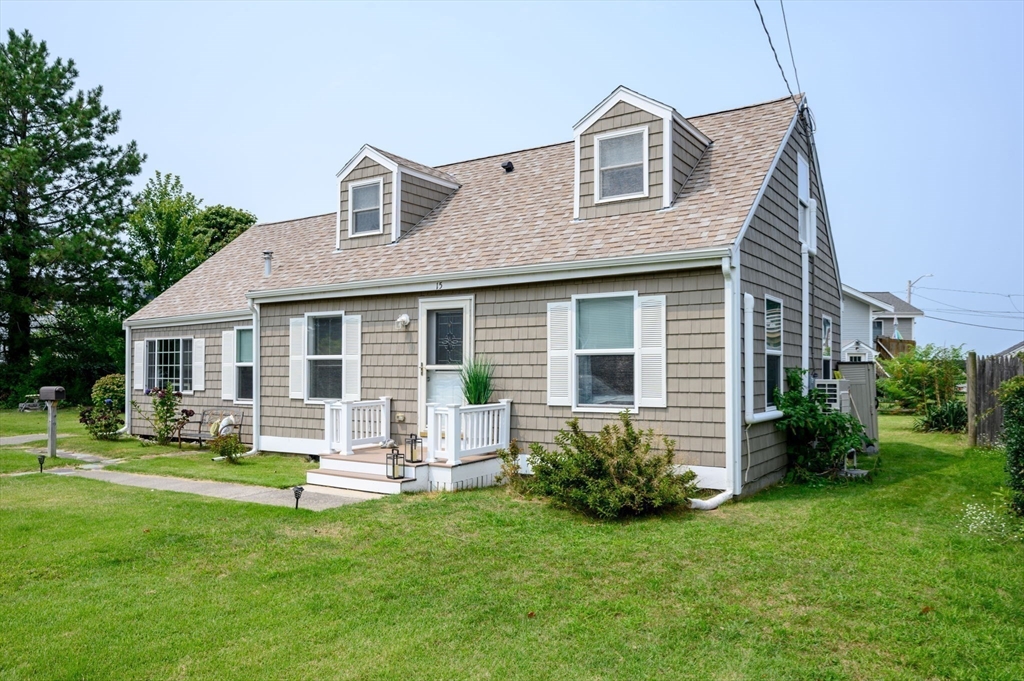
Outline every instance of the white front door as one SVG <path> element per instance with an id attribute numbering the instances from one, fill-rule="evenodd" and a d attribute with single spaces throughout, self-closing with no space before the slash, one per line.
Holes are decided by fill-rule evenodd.
<path id="1" fill-rule="evenodd" d="M 422 437 L 427 435 L 426 404 L 433 403 L 443 405 L 462 404 L 461 371 L 463 364 L 472 357 L 473 337 L 473 297 L 454 297 L 421 299 L 418 322 L 419 369 L 418 410 L 418 428 Z"/>

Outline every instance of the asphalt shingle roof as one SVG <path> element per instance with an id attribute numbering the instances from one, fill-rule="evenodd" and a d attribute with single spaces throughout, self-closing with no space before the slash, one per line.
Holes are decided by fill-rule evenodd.
<path id="1" fill-rule="evenodd" d="M 460 272 L 545 263 L 578 261 L 726 246 L 734 243 L 795 114 L 792 98 L 688 119 L 713 141 L 672 206 L 668 209 L 579 221 L 573 219 L 574 144 L 569 142 L 431 168 L 388 154 L 397 163 L 453 179 L 462 186 L 394 244 L 334 252 L 336 213 L 254 226 L 128 319 L 136 320 L 247 309 L 246 292 L 346 283 L 415 275 Z M 262 252 L 274 251 L 273 275 L 264 278 Z M 512 161 L 516 170 L 505 174 L 502 162 Z"/>
<path id="2" fill-rule="evenodd" d="M 869 296 L 893 306 L 895 313 L 886 313 L 884 312 L 876 313 L 875 316 L 893 316 L 897 317 L 918 316 L 925 316 L 924 312 L 895 295 L 888 292 L 869 292 L 865 291 L 864 293 Z"/>

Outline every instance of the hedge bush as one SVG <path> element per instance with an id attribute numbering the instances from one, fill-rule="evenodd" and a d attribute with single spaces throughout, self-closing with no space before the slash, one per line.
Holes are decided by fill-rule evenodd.
<path id="1" fill-rule="evenodd" d="M 557 449 L 550 452 L 538 443 L 531 444 L 529 459 L 533 474 L 529 490 L 550 498 L 557 503 L 588 515 L 606 519 L 641 515 L 686 504 L 696 491 L 695 475 L 691 470 L 677 475 L 673 462 L 674 443 L 663 436 L 661 451 L 654 449 L 654 430 L 641 431 L 635 428 L 628 413 L 622 412 L 619 424 L 608 424 L 596 435 L 589 435 L 583 431 L 577 419 L 573 419 L 555 437 Z"/>
<path id="2" fill-rule="evenodd" d="M 92 401 L 95 406 L 99 407 L 107 404 L 107 400 L 110 400 L 110 404 L 119 411 L 123 411 L 125 403 L 125 374 L 109 374 L 98 379 L 93 385 L 91 392 Z"/>
<path id="3" fill-rule="evenodd" d="M 1006 467 L 1010 492 L 1009 506 L 1012 512 L 1020 516 L 1024 516 L 1024 376 L 1017 376 L 1003 383 L 999 390 L 999 398 L 1003 408 L 1003 440 L 1007 456 Z"/>

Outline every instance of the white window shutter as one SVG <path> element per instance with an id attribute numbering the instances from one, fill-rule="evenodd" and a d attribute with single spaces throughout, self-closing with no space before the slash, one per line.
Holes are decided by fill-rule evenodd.
<path id="1" fill-rule="evenodd" d="M 135 341 L 133 345 L 133 367 L 132 371 L 133 375 L 133 390 L 145 390 L 145 357 L 146 353 L 144 341 Z"/>
<path id="2" fill-rule="evenodd" d="M 817 227 L 817 200 L 811 199 L 806 210 L 807 215 L 806 219 L 807 227 L 807 244 L 812 251 L 816 249 Z"/>
<path id="3" fill-rule="evenodd" d="M 294 399 L 304 399 L 304 354 L 306 339 L 306 321 L 304 317 L 290 318 L 289 369 L 289 398 Z"/>
<path id="4" fill-rule="evenodd" d="M 552 406 L 571 406 L 571 318 L 572 304 L 569 300 L 562 302 L 548 303 L 547 318 L 547 394 L 547 405 Z"/>
<path id="5" fill-rule="evenodd" d="M 361 399 L 361 315 L 343 315 L 343 399 L 347 401 L 357 401 Z"/>
<path id="6" fill-rule="evenodd" d="M 234 400 L 235 396 L 235 330 L 227 330 L 222 332 L 221 378 L 222 392 L 222 400 Z"/>
<path id="7" fill-rule="evenodd" d="M 193 391 L 201 391 L 205 390 L 205 338 L 193 338 L 192 365 L 192 379 Z"/>
<path id="8" fill-rule="evenodd" d="M 639 369 L 639 407 L 667 407 L 666 299 L 664 295 L 656 296 L 643 296 L 639 298 L 639 347 L 638 351 Z"/>

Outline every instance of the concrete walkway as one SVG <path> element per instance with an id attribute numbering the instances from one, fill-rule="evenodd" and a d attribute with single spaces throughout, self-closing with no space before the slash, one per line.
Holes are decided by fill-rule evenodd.
<path id="1" fill-rule="evenodd" d="M 18 445 L 47 440 L 48 436 L 45 432 L 44 434 L 32 435 L 24 435 L 16 436 L 0 437 L 0 446 L 9 445 Z M 57 439 L 61 438 L 70 437 L 70 434 L 58 434 Z"/>
<path id="2" fill-rule="evenodd" d="M 278 489 L 250 485 L 137 474 L 103 470 L 51 469 L 47 473 L 63 476 L 87 478 L 118 484 L 155 490 L 181 492 L 230 500 L 277 506 L 294 507 L 295 501 L 292 489 Z M 342 494 L 311 489 L 315 486 L 304 486 L 305 491 L 299 502 L 299 509 L 320 511 L 379 497 L 379 495 L 347 490 Z"/>

